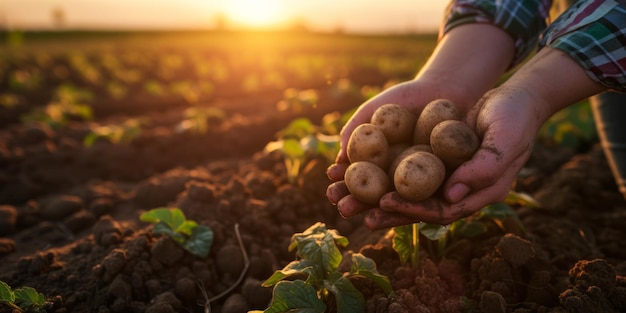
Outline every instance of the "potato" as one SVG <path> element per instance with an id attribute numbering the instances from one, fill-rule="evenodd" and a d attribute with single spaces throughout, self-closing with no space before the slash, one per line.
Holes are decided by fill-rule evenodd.
<path id="1" fill-rule="evenodd" d="M 383 132 L 389 144 L 404 143 L 408 143 L 412 141 L 414 131 L 417 119 L 417 117 L 406 108 L 397 104 L 386 104 L 379 107 L 374 113 L 371 118 L 371 123 L 379 127 Z"/>
<path id="2" fill-rule="evenodd" d="M 346 170 L 344 178 L 345 183 L 352 196 L 366 204 L 373 205 L 377 205 L 382 195 L 389 191 L 390 184 L 390 180 L 385 171 L 375 164 L 367 161 L 359 161 L 350 164 Z"/>
<path id="3" fill-rule="evenodd" d="M 432 101 L 426 105 L 418 117 L 414 131 L 413 140 L 413 144 L 430 144 L 430 135 L 433 128 L 442 121 L 449 120 L 459 120 L 463 117 L 461 113 L 451 101 L 444 99 L 438 99 L 433 101 Z"/>
<path id="4" fill-rule="evenodd" d="M 392 160 L 389 166 L 388 171 L 388 177 L 393 178 L 396 169 L 401 160 L 413 153 L 415 152 L 422 151 L 432 153 L 432 150 L 430 146 L 426 145 L 414 145 L 406 148 L 395 156 Z"/>
<path id="5" fill-rule="evenodd" d="M 349 139 L 347 146 L 347 155 L 350 162 L 352 163 L 360 161 L 368 161 L 386 169 L 389 163 L 389 145 L 384 134 L 380 128 L 370 123 L 364 123 L 355 128 Z"/>
<path id="6" fill-rule="evenodd" d="M 437 124 L 433 129 L 430 138 L 431 146 L 434 154 L 442 160 L 446 166 L 448 172 L 451 172 L 463 163 L 471 158 L 480 145 L 480 140 L 474 131 L 465 123 L 461 121 L 449 120 Z"/>
<path id="7" fill-rule="evenodd" d="M 401 143 L 399 144 L 394 144 L 390 145 L 389 152 L 389 160 L 392 161 L 406 149 L 410 147 L 412 145 Z"/>
<path id="8" fill-rule="evenodd" d="M 394 184 L 397 192 L 404 198 L 410 201 L 422 201 L 434 194 L 444 181 L 446 172 L 444 163 L 437 157 L 433 154 L 426 152 L 418 151 L 404 158 L 398 165 L 394 174 Z"/>

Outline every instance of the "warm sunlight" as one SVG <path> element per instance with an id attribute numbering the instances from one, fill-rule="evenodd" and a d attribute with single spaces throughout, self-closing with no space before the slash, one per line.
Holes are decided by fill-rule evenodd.
<path id="1" fill-rule="evenodd" d="M 263 1 L 253 0 L 234 0 L 228 2 L 225 13 L 229 19 L 233 22 L 244 26 L 261 28 L 265 27 L 274 26 L 284 20 L 284 16 L 280 15 L 284 13 L 281 6 L 277 0 L 267 0 Z"/>

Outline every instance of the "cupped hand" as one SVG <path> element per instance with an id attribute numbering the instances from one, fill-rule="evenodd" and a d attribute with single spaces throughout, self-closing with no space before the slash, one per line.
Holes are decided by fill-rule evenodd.
<path id="1" fill-rule="evenodd" d="M 351 217 L 371 208 L 352 197 L 343 182 L 345 172 L 349 164 L 347 153 L 342 147 L 346 147 L 351 134 L 355 128 L 364 123 L 369 123 L 373 114 L 380 106 L 390 103 L 398 104 L 407 108 L 417 117 L 425 105 L 436 99 L 446 98 L 455 103 L 463 113 L 472 101 L 460 96 L 466 94 L 453 87 L 441 88 L 442 84 L 420 79 L 416 79 L 393 86 L 360 106 L 341 131 L 340 142 L 342 148 L 338 154 L 335 162 L 327 170 L 327 175 L 333 182 L 327 189 L 327 197 L 331 203 L 336 204 L 340 213 L 347 218 Z M 442 88 L 446 90 L 444 94 Z"/>
<path id="2" fill-rule="evenodd" d="M 499 87 L 486 94 L 468 114 L 466 121 L 477 133 L 482 140 L 481 145 L 471 160 L 464 163 L 453 172 L 445 182 L 439 194 L 421 202 L 412 202 L 404 200 L 395 191 L 382 196 L 378 208 L 371 208 L 366 214 L 364 222 L 369 229 L 378 229 L 418 222 L 424 222 L 445 225 L 472 214 L 486 205 L 501 201 L 507 196 L 519 171 L 529 158 L 536 133 L 544 119 L 538 107 L 541 103 L 525 90 Z M 340 202 L 337 209 L 352 212 L 352 206 L 342 207 Z M 347 198 L 340 201 L 352 201 Z"/>

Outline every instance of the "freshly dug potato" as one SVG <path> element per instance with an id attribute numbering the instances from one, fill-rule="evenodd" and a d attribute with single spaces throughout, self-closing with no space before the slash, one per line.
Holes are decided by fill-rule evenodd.
<path id="1" fill-rule="evenodd" d="M 418 151 L 404 158 L 398 165 L 394 174 L 394 184 L 397 192 L 404 198 L 411 201 L 422 201 L 434 194 L 444 181 L 446 173 L 445 165 L 438 157 L 431 153 Z"/>
<path id="2" fill-rule="evenodd" d="M 389 151 L 390 160 L 392 161 L 406 149 L 410 147 L 412 145 L 401 143 L 397 144 L 394 144 L 390 145 Z"/>
<path id="3" fill-rule="evenodd" d="M 393 178 L 396 169 L 399 163 L 406 157 L 416 152 L 420 151 L 432 153 L 431 147 L 427 145 L 414 145 L 406 148 L 398 154 L 392 160 L 389 166 L 388 171 L 388 177 Z"/>
<path id="4" fill-rule="evenodd" d="M 451 172 L 463 163 L 471 158 L 480 145 L 480 140 L 474 131 L 465 123 L 461 121 L 448 120 L 437 124 L 433 129 L 430 138 L 431 146 L 433 153 L 443 161 L 448 171 Z"/>
<path id="5" fill-rule="evenodd" d="M 350 162 L 352 163 L 360 161 L 368 161 L 386 169 L 389 163 L 389 145 L 384 134 L 380 128 L 370 123 L 366 123 L 360 125 L 354 130 L 349 139 L 347 146 L 347 155 Z"/>
<path id="6" fill-rule="evenodd" d="M 430 135 L 432 130 L 436 125 L 445 120 L 459 120 L 463 117 L 461 113 L 451 101 L 444 99 L 438 99 L 428 103 L 418 117 L 414 131 L 413 140 L 413 144 L 430 144 Z"/>
<path id="7" fill-rule="evenodd" d="M 390 180 L 385 171 L 375 164 L 367 161 L 359 161 L 350 164 L 346 170 L 344 179 L 347 187 L 351 194 L 357 199 L 369 205 L 377 205 L 382 195 L 389 191 L 390 184 Z"/>
<path id="8" fill-rule="evenodd" d="M 371 123 L 379 127 L 384 133 L 389 144 L 393 144 L 407 142 L 411 143 L 417 119 L 417 117 L 406 108 L 397 104 L 385 104 L 378 108 L 371 117 Z"/>

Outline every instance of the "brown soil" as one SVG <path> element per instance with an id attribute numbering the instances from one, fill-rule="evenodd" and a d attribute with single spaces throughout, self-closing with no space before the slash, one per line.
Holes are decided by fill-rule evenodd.
<path id="1" fill-rule="evenodd" d="M 134 108 L 154 121 L 132 144 L 113 144 L 102 140 L 88 149 L 81 144 L 89 124 L 77 120 L 62 129 L 16 123 L 24 107 L 2 108 L 3 124 L 0 137 L 0 279 L 13 287 L 30 286 L 43 293 L 53 303 L 47 312 L 204 312 L 201 285 L 212 298 L 233 286 L 245 266 L 235 233 L 237 225 L 251 263 L 242 282 L 231 292 L 211 303 L 211 312 L 235 313 L 266 308 L 272 296 L 271 289 L 259 286 L 262 281 L 294 259 L 294 253 L 287 250 L 291 236 L 320 220 L 350 239 L 346 253 L 361 252 L 376 261 L 379 271 L 390 278 L 394 289 L 393 297 L 385 297 L 380 290 L 366 281 L 354 281 L 367 298 L 367 313 L 382 312 L 621 312 L 626 311 L 626 229 L 626 205 L 615 186 L 602 151 L 595 143 L 577 151 L 552 145 L 538 145 L 518 181 L 517 190 L 533 195 L 541 204 L 541 208 L 515 207 L 522 227 L 511 221 L 502 228 L 491 222 L 485 234 L 452 242 L 443 259 L 429 254 L 429 249 L 421 250 L 421 264 L 416 268 L 401 266 L 385 230 L 370 232 L 362 226 L 359 217 L 344 221 L 324 196 L 329 181 L 325 175 L 326 164 L 318 159 L 309 163 L 297 185 L 289 184 L 281 154 L 262 154 L 263 147 L 295 117 L 306 116 L 317 122 L 325 114 L 334 110 L 345 111 L 361 103 L 361 98 L 336 98 L 329 88 L 321 89 L 320 105 L 301 112 L 279 112 L 269 109 L 281 96 L 280 91 L 268 91 L 251 96 L 217 95 L 208 102 L 227 111 L 227 118 L 204 134 L 183 134 L 172 131 L 185 106 L 170 104 L 167 99 L 131 98 L 127 103 L 140 103 Z M 150 225 L 138 220 L 139 213 L 157 207 L 180 207 L 187 217 L 212 228 L 216 237 L 208 259 L 191 255 L 167 237 L 152 234 Z M 119 102 L 100 100 L 93 104 L 101 122 L 119 122 L 132 115 Z M 372 75 L 371 81 L 384 82 Z"/>

